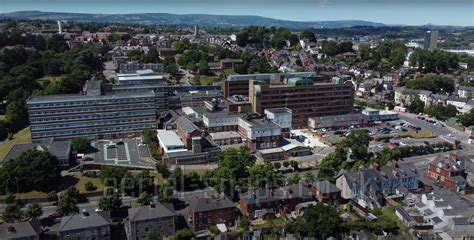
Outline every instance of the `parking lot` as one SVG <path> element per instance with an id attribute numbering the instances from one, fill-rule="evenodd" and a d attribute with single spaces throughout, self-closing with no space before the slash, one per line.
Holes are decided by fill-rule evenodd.
<path id="1" fill-rule="evenodd" d="M 100 140 L 93 143 L 97 151 L 90 156 L 85 157 L 91 157 L 95 163 L 117 165 L 135 167 L 154 167 L 154 161 L 151 157 L 147 146 L 141 142 L 141 138 L 127 138 L 123 139 Z"/>

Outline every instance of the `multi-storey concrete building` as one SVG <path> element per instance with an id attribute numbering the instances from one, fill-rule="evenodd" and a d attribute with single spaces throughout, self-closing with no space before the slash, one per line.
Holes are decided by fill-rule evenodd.
<path id="1" fill-rule="evenodd" d="M 252 111 L 258 113 L 263 113 L 265 109 L 286 107 L 292 110 L 293 118 L 293 127 L 301 128 L 307 126 L 307 121 L 309 117 L 316 116 L 334 115 L 351 113 L 353 111 L 354 95 L 353 84 L 349 82 L 340 84 L 324 83 L 314 83 L 310 78 L 289 78 L 287 83 L 273 84 L 269 84 L 253 80 L 250 81 L 249 94 L 250 101 L 252 105 Z"/>
<path id="2" fill-rule="evenodd" d="M 103 95 L 102 86 L 101 81 L 91 80 L 86 83 L 83 94 L 54 95 L 44 96 L 32 96 L 27 101 L 27 105 L 31 130 L 32 141 L 51 138 L 60 139 L 67 139 L 80 136 L 85 136 L 91 138 L 113 138 L 132 135 L 139 135 L 145 129 L 156 127 L 156 118 L 155 93 L 150 90 L 149 92 L 125 93 L 119 93 L 107 95 Z"/>

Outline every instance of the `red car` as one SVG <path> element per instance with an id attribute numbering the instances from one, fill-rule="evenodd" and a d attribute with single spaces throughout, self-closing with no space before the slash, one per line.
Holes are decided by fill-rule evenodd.
<path id="1" fill-rule="evenodd" d="M 51 214 L 47 217 L 55 219 L 57 218 L 61 218 L 63 215 L 60 213 L 56 212 Z"/>

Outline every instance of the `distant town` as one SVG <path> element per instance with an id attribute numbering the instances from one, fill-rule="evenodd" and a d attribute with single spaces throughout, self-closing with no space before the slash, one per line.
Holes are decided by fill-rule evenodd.
<path id="1" fill-rule="evenodd" d="M 132 23 L 104 23 L 24 19 L 0 19 L 0 239 L 58 239 L 62 240 L 163 239 L 263 239 L 474 239 L 474 27 L 419 27 L 359 26 L 317 29 L 252 26 L 235 28 L 188 25 L 179 26 Z"/>

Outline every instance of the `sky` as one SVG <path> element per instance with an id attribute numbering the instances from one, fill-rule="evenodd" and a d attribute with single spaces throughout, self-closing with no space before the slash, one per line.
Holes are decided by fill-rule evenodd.
<path id="1" fill-rule="evenodd" d="M 286 20 L 307 21 L 354 20 L 362 20 L 392 24 L 418 25 L 429 24 L 443 25 L 474 26 L 474 0 L 136 0 L 132 1 L 128 0 L 0 0 L 0 12 L 4 13 L 16 11 L 34 10 L 54 12 L 99 13 L 109 14 L 138 13 L 210 14 L 227 15 L 255 15 Z"/>

